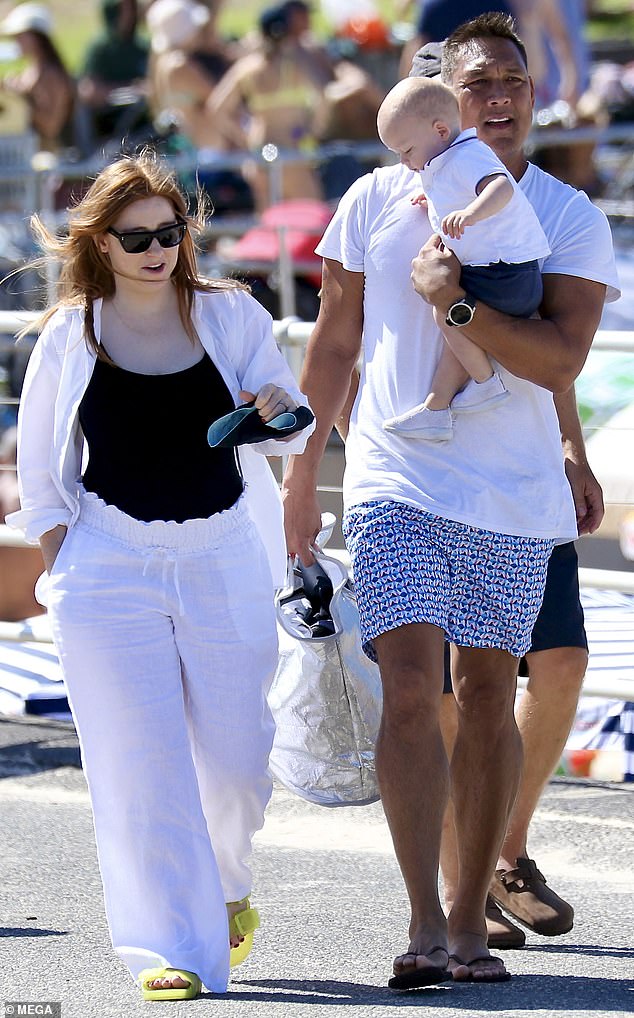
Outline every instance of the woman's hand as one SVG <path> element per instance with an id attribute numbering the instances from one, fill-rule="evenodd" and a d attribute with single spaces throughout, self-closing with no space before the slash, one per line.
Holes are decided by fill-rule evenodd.
<path id="1" fill-rule="evenodd" d="M 255 394 L 244 390 L 240 392 L 240 397 L 246 403 L 254 402 L 263 421 L 267 423 L 274 418 L 285 412 L 294 410 L 298 404 L 284 389 L 271 383 L 267 383 Z"/>
<path id="2" fill-rule="evenodd" d="M 46 570 L 50 574 L 62 544 L 67 534 L 67 527 L 63 525 L 59 525 L 41 535 L 40 540 L 40 546 Z"/>

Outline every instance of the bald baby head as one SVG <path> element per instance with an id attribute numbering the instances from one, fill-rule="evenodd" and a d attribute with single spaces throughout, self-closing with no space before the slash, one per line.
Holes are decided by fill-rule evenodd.
<path id="1" fill-rule="evenodd" d="M 452 91 L 439 80 L 426 78 L 407 78 L 397 83 L 386 96 L 378 112 L 377 125 L 379 135 L 384 144 L 398 155 L 404 163 L 412 169 L 420 169 L 425 163 L 447 147 L 459 132 L 459 114 L 457 101 Z"/>

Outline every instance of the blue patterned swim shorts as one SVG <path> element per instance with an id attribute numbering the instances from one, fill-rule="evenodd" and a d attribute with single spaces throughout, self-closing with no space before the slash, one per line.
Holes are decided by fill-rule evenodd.
<path id="1" fill-rule="evenodd" d="M 542 602 L 549 558 L 554 544 L 554 540 L 498 534 L 442 518 L 402 502 L 366 502 L 349 508 L 343 519 L 343 532 L 352 560 L 364 651 L 374 661 L 377 657 L 371 642 L 376 636 L 410 623 L 430 623 L 443 629 L 448 640 L 460 646 L 503 649 L 519 659 L 530 649 L 532 630 Z"/>

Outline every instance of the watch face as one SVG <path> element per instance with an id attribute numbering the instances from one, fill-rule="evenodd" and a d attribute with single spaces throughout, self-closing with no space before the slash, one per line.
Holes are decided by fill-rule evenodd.
<path id="1" fill-rule="evenodd" d="M 474 312 L 473 308 L 469 304 L 463 303 L 457 303 L 449 309 L 448 318 L 454 325 L 459 327 L 467 324 L 472 320 Z"/>

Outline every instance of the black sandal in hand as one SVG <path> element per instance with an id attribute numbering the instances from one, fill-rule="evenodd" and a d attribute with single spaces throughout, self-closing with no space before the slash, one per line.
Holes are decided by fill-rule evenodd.
<path id="1" fill-rule="evenodd" d="M 243 444 L 253 444 L 272 439 L 285 437 L 305 429 L 314 420 L 314 416 L 307 406 L 298 406 L 292 411 L 287 411 L 266 422 L 261 418 L 258 409 L 252 404 L 247 404 L 218 419 L 209 427 L 207 435 L 208 444 L 212 447 L 230 448 Z"/>

